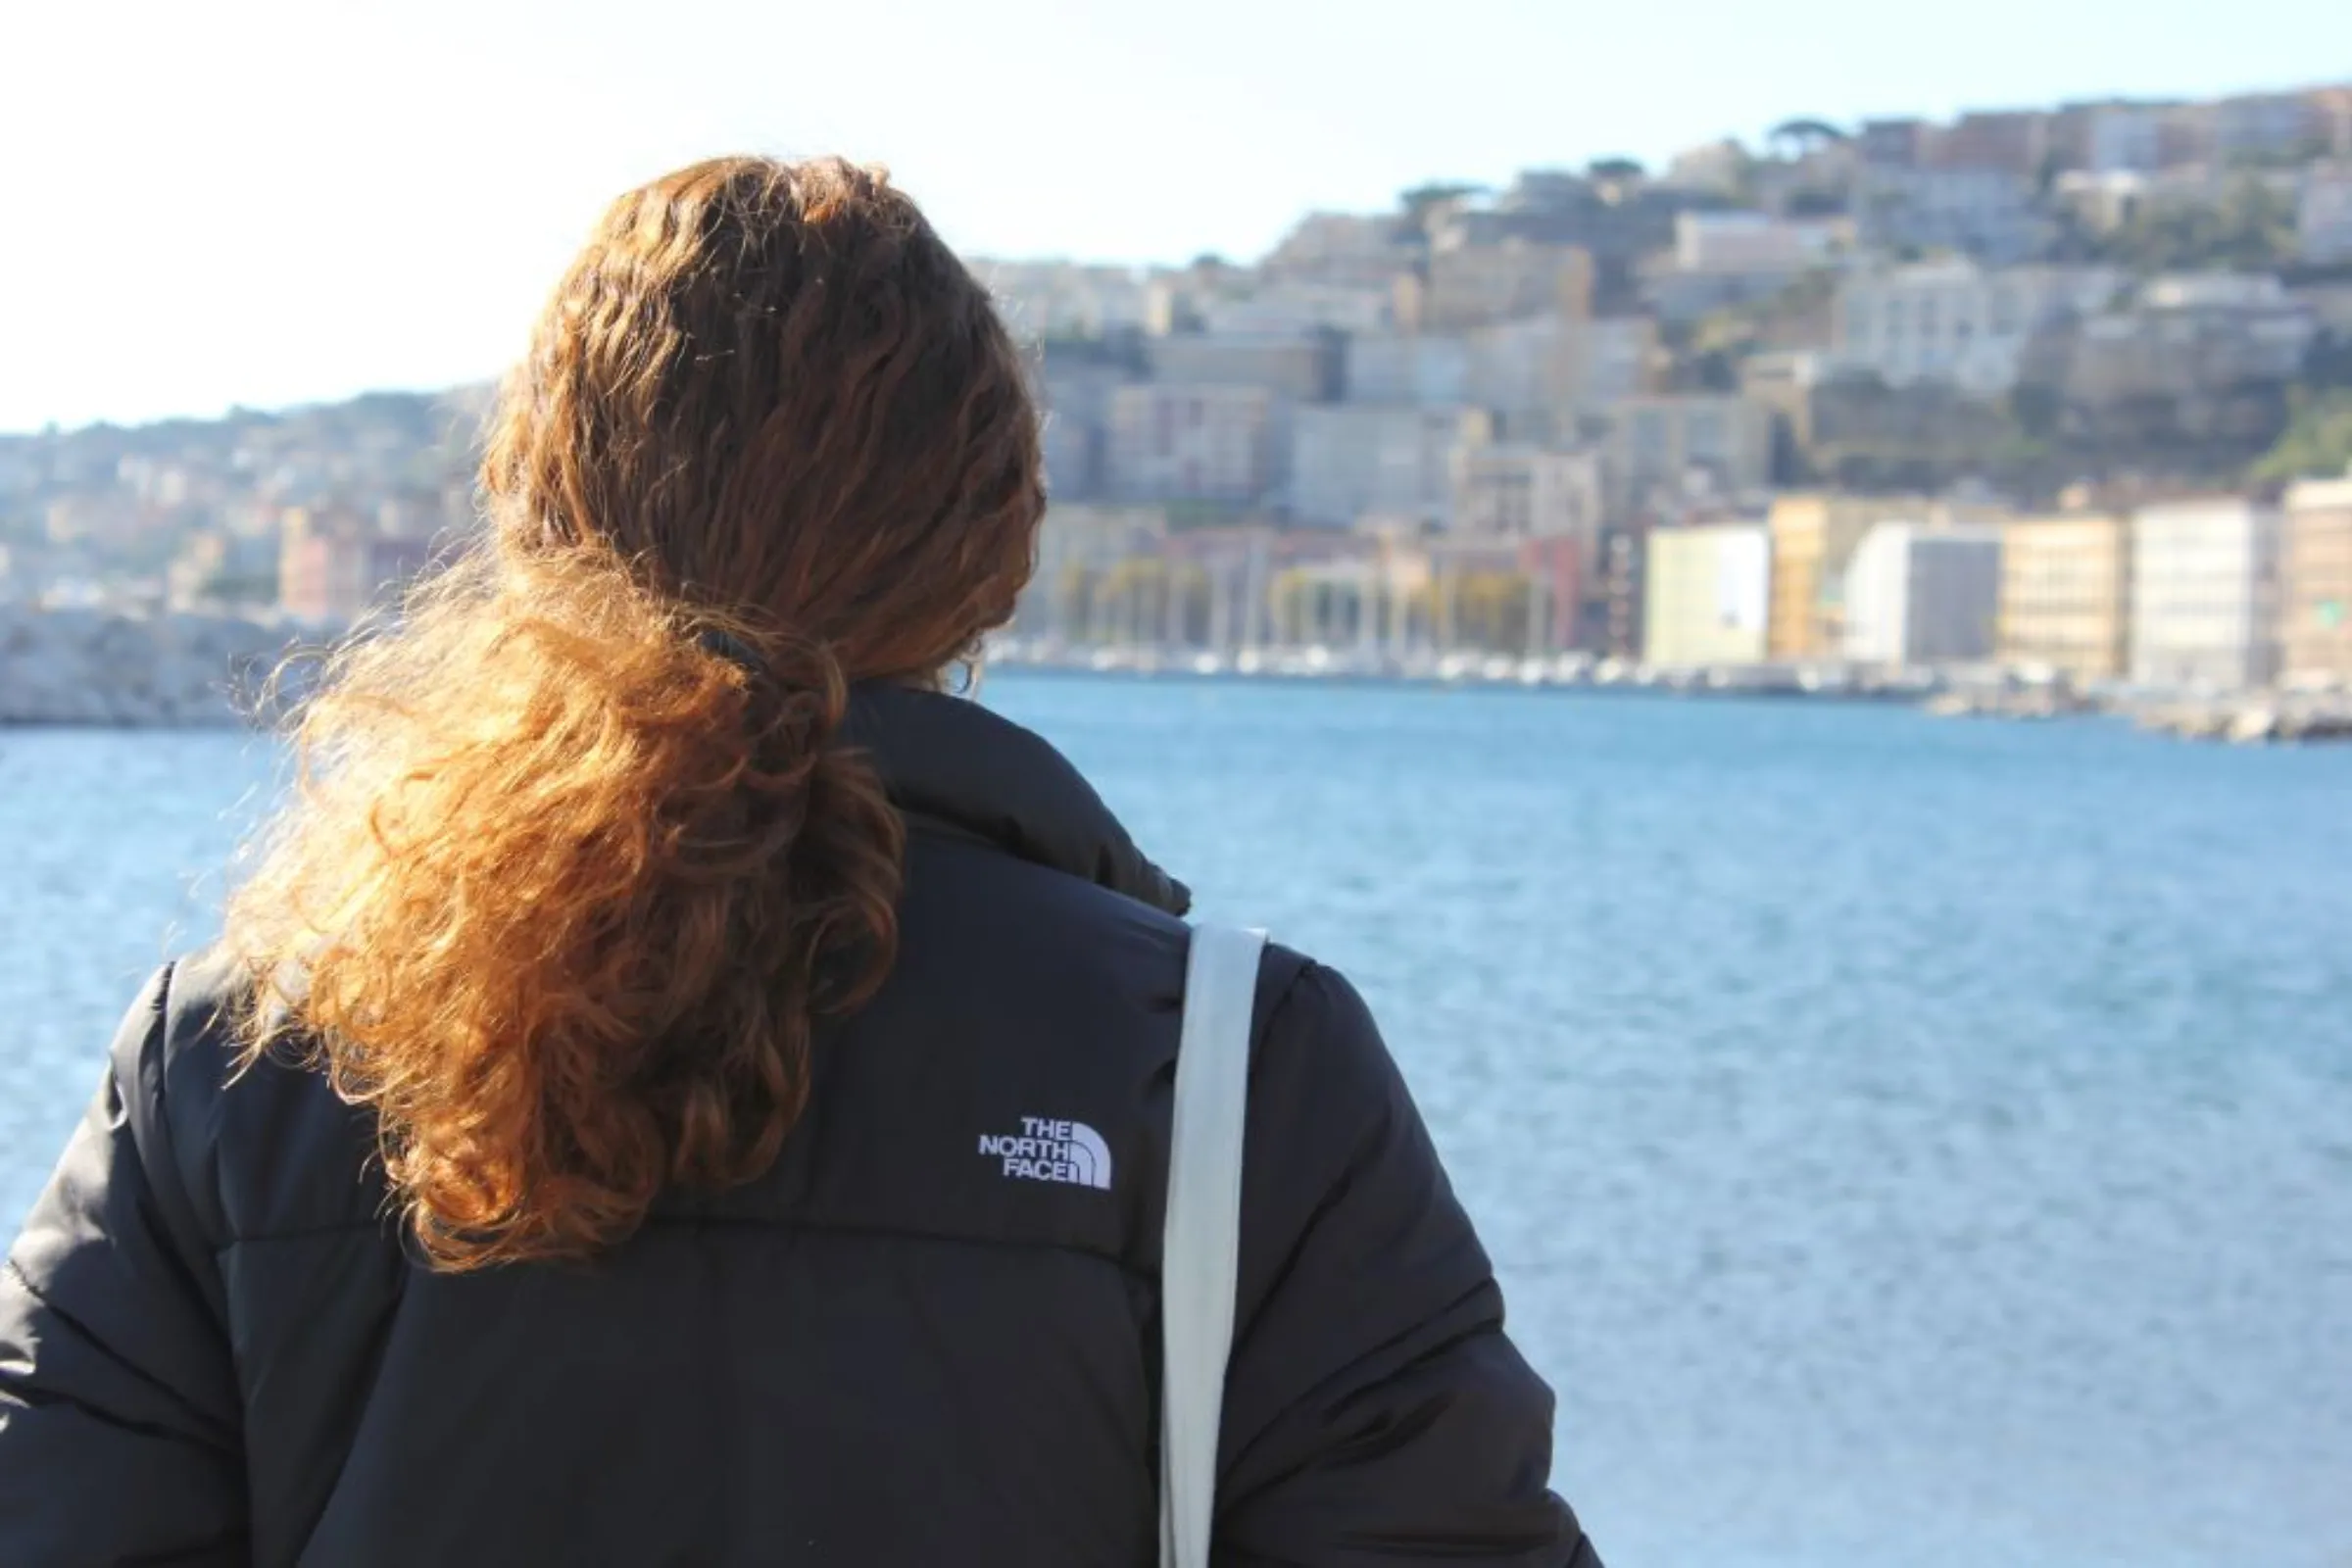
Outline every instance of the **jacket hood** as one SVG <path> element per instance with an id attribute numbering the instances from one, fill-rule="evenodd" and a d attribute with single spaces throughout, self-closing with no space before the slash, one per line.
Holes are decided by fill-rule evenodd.
<path id="1" fill-rule="evenodd" d="M 1013 856 L 1079 877 L 1176 916 L 1190 909 L 1191 892 L 1145 856 L 1095 790 L 1063 756 L 1043 738 L 971 701 L 922 689 L 867 685 L 856 689 L 842 738 L 868 756 L 900 810 L 988 842 Z"/>

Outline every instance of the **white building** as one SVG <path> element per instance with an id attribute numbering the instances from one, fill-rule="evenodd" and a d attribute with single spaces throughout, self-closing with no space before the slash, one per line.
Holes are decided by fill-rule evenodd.
<path id="1" fill-rule="evenodd" d="M 1652 529 L 1646 536 L 1643 598 L 1643 662 L 1657 668 L 1687 669 L 1759 662 L 1766 655 L 1771 564 L 1770 533 L 1763 524 L 1737 523 Z"/>
<path id="2" fill-rule="evenodd" d="M 1555 450 L 1516 441 L 1460 445 L 1452 452 L 1450 465 L 1453 490 L 1452 524 L 1460 532 L 1510 538 L 1573 538 L 1585 541 L 1589 552 L 1597 544 L 1604 517 L 1605 494 L 1601 462 L 1596 452 Z"/>
<path id="3" fill-rule="evenodd" d="M 1368 514 L 1404 518 L 1441 526 L 1449 525 L 1453 514 L 1452 459 L 1457 446 L 1476 446 L 1492 438 L 1492 419 L 1482 412 L 1465 408 L 1346 405 L 1304 406 L 1296 412 L 1292 425 L 1291 513 L 1298 520 L 1323 526 L 1349 526 Z"/>
<path id="4" fill-rule="evenodd" d="M 2268 685 L 2278 671 L 2277 610 L 2282 518 L 2278 509 L 2238 497 L 2166 503 L 2141 509 L 2133 518 L 2132 562 L 2132 675 L 2139 685 L 2178 690 L 2235 690 Z"/>
<path id="5" fill-rule="evenodd" d="M 1338 341 L 1328 333 L 1309 331 L 1270 333 L 1183 332 L 1150 338 L 1147 351 L 1152 380 L 1162 385 L 1196 387 L 1251 387 L 1265 390 L 1279 400 L 1319 401 L 1336 393 L 1342 368 Z"/>
<path id="6" fill-rule="evenodd" d="M 1905 520 L 1873 524 L 1856 546 L 1844 579 L 1844 656 L 1856 663 L 1891 667 L 1983 662 L 1992 657 L 1997 637 L 2001 578 L 2001 536 L 1995 528 L 1928 528 Z"/>
<path id="7" fill-rule="evenodd" d="M 1431 406 L 1475 405 L 1494 411 L 1513 439 L 1564 435 L 1580 414 L 1596 413 L 1646 388 L 1657 342 L 1656 324 L 1645 318 L 1578 319 L 1551 313 L 1454 333 L 1374 333 L 1352 336 L 1346 347 L 1342 394 L 1348 402 Z"/>
<path id="8" fill-rule="evenodd" d="M 1626 317 L 1571 322 L 1564 338 L 1558 369 L 1560 382 L 1557 395 L 1565 415 L 1572 416 L 1600 413 L 1621 401 L 1644 394 L 1653 386 L 1652 373 L 1660 355 L 1657 323 L 1646 317 Z"/>
<path id="9" fill-rule="evenodd" d="M 1676 218 L 1674 264 L 1680 270 L 1699 272 L 1798 272 L 1830 263 L 1851 240 L 1851 224 L 1843 220 L 1795 220 L 1748 211 L 1681 214 Z"/>
<path id="10" fill-rule="evenodd" d="M 1771 415 L 1762 406 L 1736 395 L 1703 393 L 1648 395 L 1625 399 L 1610 407 L 1607 451 L 1609 480 L 1619 498 L 1637 501 L 1655 491 L 1683 495 L 1694 489 L 1720 496 L 1735 496 L 1763 487 L 1771 478 L 1773 448 Z"/>
<path id="11" fill-rule="evenodd" d="M 1121 500 L 1186 500 L 1244 505 L 1264 501 L 1276 484 L 1277 397 L 1263 388 L 1228 386 L 1171 386 L 1149 383 L 1119 387 L 1111 396 L 1106 460 L 1106 489 Z"/>
<path id="12" fill-rule="evenodd" d="M 1398 282 L 1399 318 L 1409 329 L 1450 332 L 1543 314 L 1589 317 L 1595 270 L 1591 253 L 1577 246 L 1535 244 L 1514 237 L 1495 245 L 1441 240 L 1427 260 L 1423 274 L 1409 274 Z"/>
<path id="13" fill-rule="evenodd" d="M 2264 93 L 2225 99 L 2211 106 L 2212 150 L 2216 160 L 2226 164 L 2236 158 L 2300 154 L 2325 138 L 2327 127 L 2317 106 L 2300 93 Z"/>
<path id="14" fill-rule="evenodd" d="M 1642 298 L 1650 313 L 1666 322 L 1690 322 L 1724 308 L 1772 297 L 1810 271 L 1843 266 L 1852 250 L 1853 226 L 1848 220 L 1819 220 L 1779 219 L 1756 211 L 1679 214 L 1674 250 L 1645 260 L 1641 269 Z"/>
<path id="15" fill-rule="evenodd" d="M 2144 104 L 2109 104 L 2089 109 L 2084 147 L 2086 170 L 2097 174 L 2153 172 L 2162 166 L 2166 110 L 2160 106 Z"/>
<path id="16" fill-rule="evenodd" d="M 1929 168 L 1869 165 L 1862 172 L 1855 197 L 1865 244 L 1881 249 L 1953 250 L 1993 265 L 2011 265 L 2031 255 L 2040 243 L 2046 224 L 2036 206 L 2034 181 L 2009 171 L 1980 167 Z"/>
<path id="17" fill-rule="evenodd" d="M 2352 166 L 2338 164 L 2311 169 L 2305 175 L 2298 203 L 2298 232 L 2300 257 L 2307 264 L 2327 266 L 2352 262 Z"/>
<path id="18" fill-rule="evenodd" d="M 1457 334 L 1373 333 L 1351 336 L 1345 349 L 1344 397 L 1351 403 L 1438 406 L 1458 405 L 1468 401 L 1470 350 L 1466 337 Z"/>
<path id="19" fill-rule="evenodd" d="M 1840 288 L 1834 330 L 1835 356 L 1840 368 L 1873 372 L 1891 386 L 1943 382 L 1980 397 L 1999 396 L 2016 385 L 2026 348 L 2037 331 L 2066 318 L 2105 310 L 2124 283 L 2121 274 L 2109 269 L 2037 267 L 1992 271 L 1968 261 L 1954 260 L 1900 267 L 1851 278 Z"/>
<path id="20" fill-rule="evenodd" d="M 1301 337 L 1322 329 L 1351 332 L 1387 331 L 1394 323 L 1394 290 L 1384 285 L 1370 288 L 1301 280 L 1265 282 L 1248 291 L 1200 299 L 1194 307 L 1206 333 L 1226 336 Z"/>
<path id="21" fill-rule="evenodd" d="M 2143 308 L 2162 310 L 2201 310 L 2254 312 L 2292 308 L 2292 301 L 2282 281 L 2275 274 L 2220 271 L 2164 274 L 2151 279 L 2140 289 L 2137 303 Z"/>

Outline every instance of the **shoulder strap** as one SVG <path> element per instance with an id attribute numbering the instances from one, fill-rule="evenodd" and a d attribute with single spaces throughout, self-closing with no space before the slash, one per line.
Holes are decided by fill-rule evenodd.
<path id="1" fill-rule="evenodd" d="M 1255 991 L 1265 935 L 1258 932 L 1203 925 L 1196 929 L 1191 944 L 1175 1087 L 1161 1278 L 1163 1336 L 1163 1405 L 1160 1560 L 1163 1568 L 1207 1568 L 1214 1512 L 1219 1424 L 1236 1306 L 1242 1163 Z"/>

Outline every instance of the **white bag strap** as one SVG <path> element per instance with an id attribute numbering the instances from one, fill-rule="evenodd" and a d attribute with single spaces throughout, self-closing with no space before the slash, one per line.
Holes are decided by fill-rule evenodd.
<path id="1" fill-rule="evenodd" d="M 1163 1404 L 1160 1562 L 1163 1568 L 1207 1568 L 1214 1513 L 1219 1426 L 1236 1308 L 1242 1165 L 1255 992 L 1265 934 L 1203 924 L 1191 941 L 1176 1077 L 1161 1271 L 1163 1337 Z"/>

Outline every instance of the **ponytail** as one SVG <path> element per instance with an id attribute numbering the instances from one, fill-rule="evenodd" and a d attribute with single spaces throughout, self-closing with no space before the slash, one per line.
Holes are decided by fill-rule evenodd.
<path id="1" fill-rule="evenodd" d="M 696 613 L 645 588 L 612 556 L 581 549 L 519 556 L 482 549 L 415 595 L 400 624 L 340 654 L 298 718 L 299 786 L 258 847 L 255 870 L 230 898 L 225 939 L 254 984 L 245 1058 L 286 1047 L 324 1072 L 341 1098 L 375 1113 L 385 1175 L 423 1252 L 446 1270 L 588 1254 L 631 1235 L 664 1186 L 719 1191 L 768 1168 L 808 1099 L 812 1024 L 870 998 L 895 956 L 904 829 L 870 767 L 838 741 L 850 695 L 841 662 L 822 642 Z"/>

